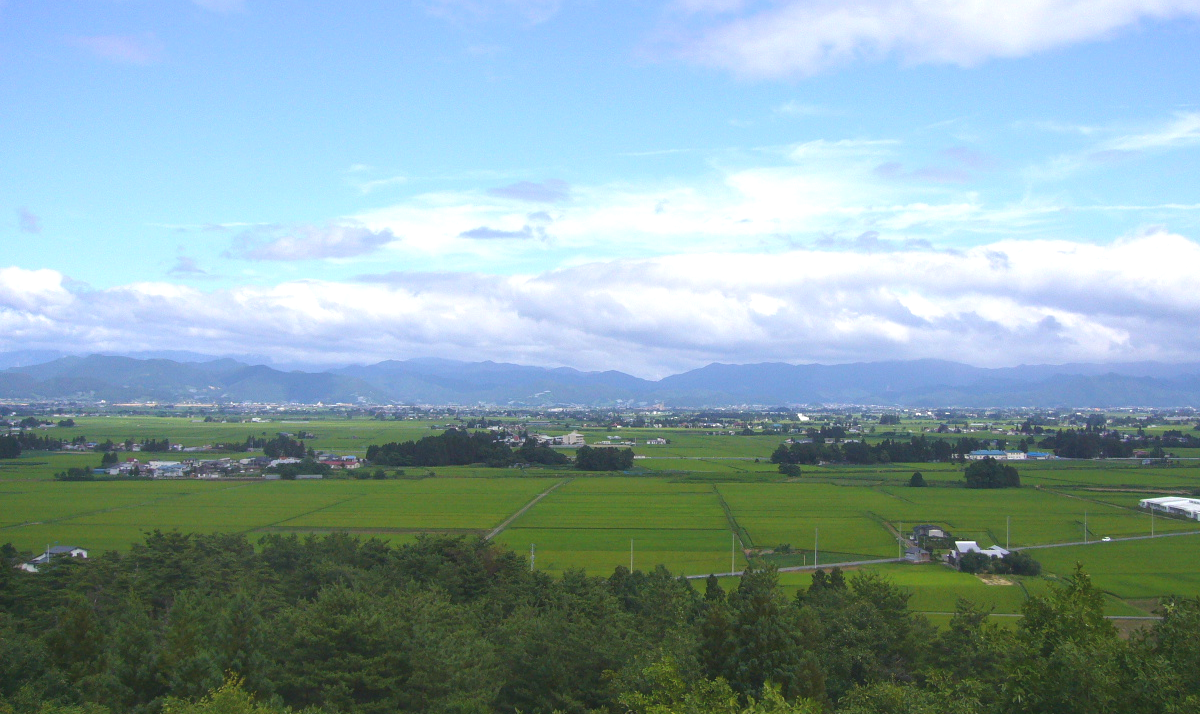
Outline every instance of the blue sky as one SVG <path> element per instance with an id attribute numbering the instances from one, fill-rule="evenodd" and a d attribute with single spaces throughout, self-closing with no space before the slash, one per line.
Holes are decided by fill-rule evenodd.
<path id="1" fill-rule="evenodd" d="M 430 356 L 611 369 L 654 377 L 711 362 L 829 362 L 936 357 L 982 364 L 1200 360 L 1198 269 L 1200 265 L 1200 0 L 966 0 L 642 0 L 442 0 L 308 4 L 239 0 L 0 1 L 0 350 L 124 351 L 178 349 L 217 354 L 262 354 L 286 362 L 360 362 Z"/>

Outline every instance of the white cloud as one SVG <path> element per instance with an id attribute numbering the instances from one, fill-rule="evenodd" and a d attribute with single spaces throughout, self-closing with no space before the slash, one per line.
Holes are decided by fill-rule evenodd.
<path id="1" fill-rule="evenodd" d="M 213 12 L 224 13 L 243 11 L 245 8 L 245 0 L 192 0 L 194 4 L 200 7 Z"/>
<path id="2" fill-rule="evenodd" d="M 1115 138 L 1101 145 L 1101 150 L 1122 151 L 1135 151 L 1182 148 L 1200 145 L 1200 112 L 1178 113 L 1172 120 L 1163 126 L 1145 133 L 1132 134 Z"/>
<path id="3" fill-rule="evenodd" d="M 814 74 L 845 63 L 895 56 L 908 63 L 932 63 L 970 66 L 992 58 L 1020 57 L 1075 43 L 1103 39 L 1138 22 L 1200 16 L 1200 0 L 919 0 L 793 0 L 749 2 L 726 0 L 680 0 L 676 6 L 684 13 L 701 16 L 702 29 L 694 41 L 684 48 L 685 55 L 699 62 L 729 69 L 746 76 L 769 77 Z"/>
<path id="4" fill-rule="evenodd" d="M 424 355 L 617 369 L 652 377 L 714 361 L 841 361 L 938 357 L 985 365 L 1151 359 L 1192 359 L 1200 348 L 1200 296 L 1194 289 L 1194 265 L 1200 265 L 1200 243 L 1171 233 L 1157 231 L 1098 246 L 1057 240 L 1002 241 L 960 252 L 925 250 L 870 252 L 807 249 L 769 255 L 725 252 L 589 263 L 533 275 L 390 273 L 349 282 L 295 281 L 272 286 L 205 291 L 170 283 L 138 283 L 104 290 L 67 292 L 62 275 L 49 270 L 0 269 L 0 349 L 34 345 L 74 349 L 156 349 L 198 343 L 213 352 L 239 352 L 252 343 L 256 351 L 285 360 L 369 360 Z"/>
<path id="5" fill-rule="evenodd" d="M 776 113 L 787 116 L 798 117 L 807 117 L 818 116 L 827 113 L 823 107 L 817 105 L 805 103 L 795 100 L 790 100 L 775 108 Z"/>
<path id="6" fill-rule="evenodd" d="M 237 238 L 229 256 L 253 260 L 284 261 L 349 258 L 371 253 L 398 239 L 389 229 L 375 230 L 356 224 L 331 224 L 324 226 L 301 225 L 293 226 L 264 226 L 244 233 Z"/>
<path id="7" fill-rule="evenodd" d="M 0 310 L 11 310 L 31 312 L 39 312 L 72 303 L 72 296 L 63 285 L 63 276 L 58 272 L 46 269 L 28 270 L 17 267 L 0 268 Z"/>
<path id="8" fill-rule="evenodd" d="M 480 21 L 493 18 L 498 15 L 513 14 L 532 24 L 544 23 L 558 13 L 561 8 L 562 0 L 423 0 L 423 3 L 431 14 L 449 19 L 460 21 Z"/>
<path id="9" fill-rule="evenodd" d="M 1084 170 L 1138 157 L 1149 153 L 1182 150 L 1200 146 L 1200 112 L 1179 112 L 1168 120 L 1145 126 L 1135 131 L 1121 131 L 1111 126 L 1104 129 L 1090 128 L 1084 135 L 1105 132 L 1110 138 L 1096 141 L 1082 151 L 1060 154 L 1039 165 L 1029 168 L 1026 173 L 1033 179 L 1061 180 Z"/>
<path id="10" fill-rule="evenodd" d="M 903 146 L 890 140 L 855 139 L 834 141 L 820 140 L 758 150 L 740 165 L 716 166 L 708 176 L 690 182 L 620 183 L 568 186 L 562 182 L 520 183 L 498 189 L 420 194 L 399 204 L 355 216 L 358 221 L 376 231 L 387 230 L 405 238 L 391 247 L 398 253 L 427 260 L 453 260 L 464 267 L 519 268 L 576 262 L 582 254 L 592 259 L 630 255 L 647 256 L 727 250 L 758 250 L 813 243 L 831 236 L 843 238 L 877 230 L 887 240 L 924 240 L 940 244 L 970 234 L 1010 235 L 1046 218 L 1048 208 L 1021 204 L 987 208 L 966 184 L 985 158 L 960 149 L 936 154 L 933 164 L 890 173 L 879 168 L 896 159 Z M 501 245 L 478 238 L 516 238 L 527 236 L 543 240 Z M 534 230 L 534 223 L 546 227 L 543 234 Z"/>
<path id="11" fill-rule="evenodd" d="M 163 53 L 164 45 L 153 32 L 142 35 L 109 35 L 68 37 L 68 43 L 85 50 L 102 59 L 123 64 L 135 64 L 140 65 L 151 64 L 159 60 Z"/>

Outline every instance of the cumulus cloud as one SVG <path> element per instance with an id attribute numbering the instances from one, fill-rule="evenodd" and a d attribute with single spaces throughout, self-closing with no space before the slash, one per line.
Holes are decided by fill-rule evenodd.
<path id="1" fill-rule="evenodd" d="M 582 252 L 595 258 L 724 250 L 735 244 L 742 250 L 805 244 L 826 234 L 855 235 L 874 229 L 890 238 L 944 242 L 948 236 L 984 233 L 1006 235 L 1044 217 L 1047 209 L 1022 205 L 986 207 L 977 192 L 956 187 L 969 170 L 961 160 L 939 155 L 940 165 L 914 170 L 900 168 L 894 176 L 877 168 L 898 158 L 903 146 L 890 140 L 855 139 L 809 142 L 760 150 L 753 165 L 732 166 L 696 182 L 621 183 L 571 186 L 569 202 L 535 204 L 525 199 L 543 190 L 544 184 L 516 184 L 522 199 L 511 198 L 512 191 L 425 193 L 396 205 L 356 216 L 363 225 L 404 236 L 404 251 L 428 259 L 478 260 L 477 266 L 529 268 L 518 262 L 536 252 L 541 265 L 553 260 L 575 261 Z M 552 220 L 553 242 L 482 240 L 534 236 Z"/>
<path id="2" fill-rule="evenodd" d="M 1194 265 L 1200 264 L 1200 243 L 1160 230 L 1097 246 L 1057 240 L 1001 241 L 965 251 L 805 249 L 776 254 L 711 253 L 589 263 L 538 274 L 505 276 L 476 273 L 387 273 L 345 282 L 307 281 L 206 291 L 169 283 L 138 283 L 102 290 L 66 291 L 63 277 L 53 271 L 0 270 L 0 331 L 11 342 L 101 350 L 123 343 L 151 349 L 202 338 L 208 350 L 236 352 L 246 342 L 279 359 L 319 361 L 380 359 L 414 355 L 437 355 L 623 370 L 651 377 L 713 361 L 844 361 L 938 357 L 985 365 L 1192 358 L 1200 348 L 1200 297 L 1194 289 Z"/>
<path id="3" fill-rule="evenodd" d="M 18 227 L 23 232 L 33 234 L 40 234 L 42 230 L 40 220 L 40 218 L 25 207 L 22 207 L 17 210 Z"/>
<path id="4" fill-rule="evenodd" d="M 769 77 L 815 74 L 839 65 L 894 56 L 908 63 L 931 63 L 970 66 L 994 58 L 1020 57 L 1076 43 L 1103 39 L 1141 22 L 1200 16 L 1200 0 L 923 0 L 679 0 L 677 8 L 702 26 L 682 52 L 698 62 L 729 69 L 746 76 Z"/>
<path id="5" fill-rule="evenodd" d="M 109 35 L 83 36 L 68 38 L 68 42 L 91 53 L 98 58 L 118 63 L 141 65 L 154 63 L 160 59 L 164 49 L 163 44 L 153 32 L 142 35 Z"/>
<path id="6" fill-rule="evenodd" d="M 28 270 L 17 267 L 0 268 L 0 311 L 5 313 L 18 312 L 37 315 L 71 303 L 74 298 L 64 285 L 64 277 L 56 271 L 46 269 Z"/>
<path id="7" fill-rule="evenodd" d="M 272 261 L 291 261 L 355 257 L 371 253 L 398 239 L 389 229 L 372 230 L 364 226 L 355 224 L 331 224 L 323 226 L 306 225 L 290 226 L 266 226 L 248 231 L 238 236 L 228 256 L 253 260 Z"/>

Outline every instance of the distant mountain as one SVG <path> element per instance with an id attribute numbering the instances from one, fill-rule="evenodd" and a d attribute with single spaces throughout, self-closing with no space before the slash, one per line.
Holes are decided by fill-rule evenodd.
<path id="1" fill-rule="evenodd" d="M 637 397 L 650 391 L 655 383 L 615 371 L 599 372 L 583 372 L 568 368 L 546 368 L 489 362 L 473 363 L 434 359 L 417 359 L 405 361 L 387 361 L 368 366 L 357 366 L 338 369 L 336 373 L 354 377 L 376 386 L 403 401 L 427 403 L 474 403 L 481 402 L 527 405 L 612 403 Z"/>
<path id="2" fill-rule="evenodd" d="M 20 351 L 0 352 L 0 370 L 16 367 L 35 365 L 66 356 L 66 353 L 53 350 L 18 350 Z"/>
<path id="3" fill-rule="evenodd" d="M 0 399 L 78 399 L 99 401 L 336 403 L 487 404 L 512 406 L 654 404 L 676 407 L 751 405 L 861 404 L 909 406 L 1019 407 L 1200 406 L 1200 364 L 1167 364 L 1163 363 L 1036 365 L 991 369 L 938 360 L 893 361 L 834 365 L 770 363 L 741 365 L 713 364 L 656 381 L 642 379 L 615 371 L 593 372 L 490 362 L 464 362 L 440 359 L 390 360 L 371 365 L 342 367 L 324 371 L 287 371 L 228 358 L 202 360 L 189 353 L 185 361 L 98 355 L 60 357 L 36 364 L 19 365 L 0 371 Z"/>
<path id="4" fill-rule="evenodd" d="M 326 373 L 284 372 L 260 365 L 250 366 L 231 359 L 218 359 L 206 362 L 182 363 L 171 360 L 90 355 L 86 357 L 65 357 L 39 365 L 13 368 L 0 373 L 0 395 L 7 398 L 104 400 L 111 402 L 138 401 L 296 402 L 301 403 L 334 402 L 389 402 L 386 393 L 354 378 Z"/>

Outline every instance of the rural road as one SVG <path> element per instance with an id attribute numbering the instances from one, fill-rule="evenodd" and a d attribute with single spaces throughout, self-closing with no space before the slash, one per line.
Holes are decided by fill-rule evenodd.
<path id="1" fill-rule="evenodd" d="M 899 558 L 892 558 L 890 559 L 879 559 L 856 561 L 840 562 L 827 564 L 794 566 L 783 567 L 776 570 L 779 572 L 797 572 L 836 567 L 846 567 L 890 563 L 895 563 L 904 562 L 904 560 Z M 737 571 L 735 572 L 717 573 L 713 574 L 718 577 L 741 576 L 746 571 Z M 703 575 L 688 575 L 686 579 L 701 579 L 709 577 L 708 573 Z"/>
<path id="2" fill-rule="evenodd" d="M 901 558 L 882 559 L 842 562 L 818 565 L 793 566 L 778 568 L 778 572 L 797 572 L 814 570 L 818 568 L 847 567 L 889 563 L 895 563 L 906 562 Z M 1200 531 L 1185 531 L 1180 532 L 1140 536 L 1135 536 L 1112 538 L 1109 542 L 1137 541 L 1179 536 L 1198 535 Z M 1027 550 L 1089 545 L 1100 545 L 1105 541 L 1096 540 L 1060 543 L 1016 547 L 1012 550 Z M 716 577 L 742 576 L 744 571 L 715 573 Z M 709 575 L 688 575 L 687 579 L 696 579 L 707 578 Z"/>
<path id="3" fill-rule="evenodd" d="M 1109 542 L 1117 542 L 1146 540 L 1171 537 L 1194 535 L 1200 534 L 1200 531 L 1183 531 L 1181 532 L 1167 533 L 1157 534 L 1152 536 L 1148 535 L 1111 538 Z M 1094 539 L 1086 542 L 1082 541 L 1025 546 L 1013 550 L 1041 549 L 1074 546 L 1091 545 L 1100 545 L 1106 542 L 1099 539 Z"/>
<path id="4" fill-rule="evenodd" d="M 570 478 L 564 478 L 553 485 L 545 491 L 538 495 L 523 507 L 500 524 L 483 538 L 489 541 L 499 534 L 504 530 L 513 522 L 553 491 L 571 480 Z"/>

